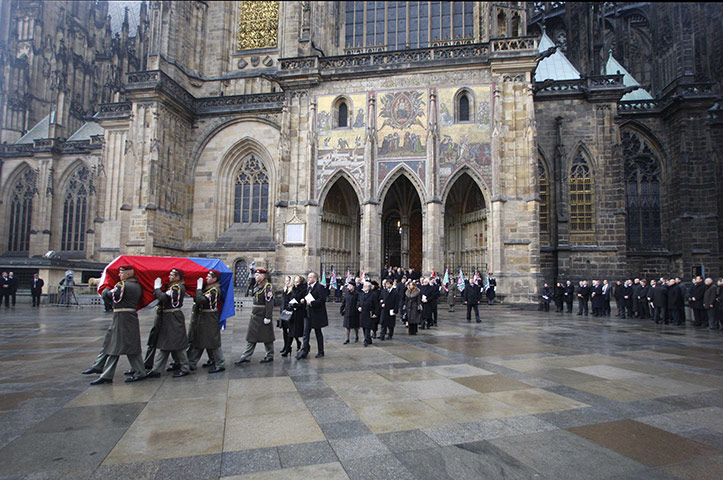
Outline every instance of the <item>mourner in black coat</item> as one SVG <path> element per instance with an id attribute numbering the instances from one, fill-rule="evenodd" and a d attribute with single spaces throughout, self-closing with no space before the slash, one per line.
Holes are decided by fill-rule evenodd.
<path id="1" fill-rule="evenodd" d="M 393 287 L 393 283 L 388 279 L 383 282 L 384 287 L 381 292 L 380 306 L 381 308 L 381 329 L 379 339 L 384 341 L 387 335 L 390 340 L 392 339 L 398 312 L 398 307 L 400 300 L 398 290 Z"/>
<path id="2" fill-rule="evenodd" d="M 573 303 L 575 296 L 575 287 L 571 280 L 567 280 L 565 287 L 564 300 L 567 306 L 567 313 L 572 313 L 573 307 Z"/>
<path id="3" fill-rule="evenodd" d="M 662 323 L 667 324 L 669 323 L 667 306 L 668 304 L 668 287 L 664 281 L 662 281 L 650 287 L 648 294 L 654 308 L 654 320 L 656 324 Z"/>
<path id="4" fill-rule="evenodd" d="M 350 341 L 350 333 L 353 328 L 356 336 L 355 342 L 359 342 L 359 316 L 358 305 L 359 295 L 356 289 L 356 283 L 351 282 L 346 285 L 346 287 L 340 309 L 340 313 L 343 317 L 343 325 L 346 330 L 346 339 L 344 344 L 348 344 Z"/>
<path id="5" fill-rule="evenodd" d="M 668 292 L 667 307 L 671 322 L 675 325 L 680 325 L 685 323 L 685 319 L 681 312 L 684 307 L 684 298 L 683 291 L 673 278 L 668 281 Z"/>
<path id="6" fill-rule="evenodd" d="M 32 307 L 39 307 L 41 299 L 42 293 L 42 289 L 44 285 L 44 281 L 39 278 L 38 274 L 34 274 L 32 279 L 30 288 L 32 300 Z"/>
<path id="7" fill-rule="evenodd" d="M 706 289 L 706 287 L 701 276 L 695 278 L 694 282 L 689 291 L 689 306 L 693 309 L 694 321 L 694 326 L 699 327 L 707 324 L 706 320 L 705 309 L 703 300 Z"/>
<path id="8" fill-rule="evenodd" d="M 308 303 L 306 299 L 302 299 L 302 303 L 306 304 L 306 316 L 304 330 L 304 335 L 302 349 L 296 357 L 298 359 L 306 358 L 310 351 L 310 333 L 313 328 L 316 338 L 318 351 L 316 358 L 324 357 L 324 348 L 322 328 L 328 326 L 328 318 L 326 309 L 327 289 L 319 283 L 317 274 L 311 271 L 308 276 L 308 292 L 314 299 Z"/>
<path id="9" fill-rule="evenodd" d="M 565 292 L 565 288 L 561 282 L 557 282 L 553 293 L 553 297 L 556 307 L 556 313 L 563 313 L 563 301 Z"/>
<path id="10" fill-rule="evenodd" d="M 578 290 L 577 296 L 579 309 L 578 310 L 578 315 L 588 315 L 588 305 L 591 293 L 591 287 L 589 286 L 587 281 L 581 281 Z"/>
<path id="11" fill-rule="evenodd" d="M 549 312 L 550 304 L 551 299 L 552 301 L 552 293 L 551 289 L 547 283 L 545 283 L 541 292 L 540 299 L 540 304 L 537 310 Z"/>
<path id="12" fill-rule="evenodd" d="M 463 290 L 462 295 L 465 305 L 467 305 L 467 312 L 466 316 L 467 322 L 471 322 L 471 311 L 474 310 L 476 322 L 481 324 L 478 305 L 481 295 L 481 287 L 478 282 L 469 282 Z"/>
<path id="13" fill-rule="evenodd" d="M 371 283 L 365 281 L 362 292 L 359 296 L 359 301 L 357 310 L 359 311 L 359 322 L 364 334 L 364 345 L 365 347 L 372 343 L 372 338 L 371 334 L 374 324 L 378 322 L 379 312 L 379 302 L 376 295 L 371 287 Z"/>

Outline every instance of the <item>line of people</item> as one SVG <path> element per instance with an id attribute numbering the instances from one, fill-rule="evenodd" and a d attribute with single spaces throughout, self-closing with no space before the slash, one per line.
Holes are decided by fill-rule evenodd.
<path id="1" fill-rule="evenodd" d="M 580 281 L 577 287 L 569 279 L 565 284 L 558 282 L 553 290 L 546 282 L 541 292 L 539 310 L 549 311 L 551 302 L 555 303 L 557 313 L 567 312 L 572 313 L 574 300 L 578 302 L 577 315 L 588 315 L 590 305 L 594 316 L 611 316 L 611 299 L 615 300 L 618 318 L 632 318 L 651 319 L 660 324 L 685 325 L 685 305 L 692 309 L 693 317 L 693 325 L 697 327 L 707 327 L 714 330 L 721 330 L 723 326 L 723 277 L 714 282 L 712 278 L 704 279 L 698 275 L 689 286 L 678 277 L 647 280 L 638 278 L 619 281 L 612 287 L 607 280 Z"/>

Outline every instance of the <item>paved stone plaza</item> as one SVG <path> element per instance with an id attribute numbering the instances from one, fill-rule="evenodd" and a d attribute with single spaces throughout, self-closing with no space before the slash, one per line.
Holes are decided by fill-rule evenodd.
<path id="1" fill-rule="evenodd" d="M 275 479 L 483 479 L 720 479 L 723 457 L 723 336 L 701 328 L 657 326 L 648 321 L 605 319 L 514 310 L 500 306 L 482 307 L 483 324 L 467 324 L 462 313 L 449 314 L 441 308 L 439 328 L 410 338 L 401 327 L 392 341 L 345 345 L 337 305 L 332 304 L 325 359 L 282 359 L 278 338 L 274 363 L 259 364 L 264 347 L 257 348 L 252 363 L 234 367 L 243 347 L 249 308 L 234 317 L 222 337 L 228 364 L 226 372 L 211 376 L 201 369 L 189 377 L 174 379 L 168 375 L 134 384 L 122 383 L 128 360 L 122 359 L 113 385 L 90 386 L 80 371 L 92 365 L 111 317 L 96 307 L 0 310 L 0 478 L 5 479 Z M 145 340 L 154 312 L 141 312 L 141 330 Z"/>

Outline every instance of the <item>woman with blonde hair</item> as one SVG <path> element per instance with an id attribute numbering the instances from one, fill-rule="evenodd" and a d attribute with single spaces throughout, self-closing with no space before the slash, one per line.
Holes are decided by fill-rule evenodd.
<path id="1" fill-rule="evenodd" d="M 292 276 L 286 275 L 284 283 L 284 287 L 282 295 L 282 303 L 280 316 L 276 326 L 282 329 L 284 345 L 280 353 L 283 356 L 287 356 L 290 351 L 291 341 L 289 334 L 289 327 L 291 318 L 293 314 L 293 311 L 289 303 L 292 298 L 293 285 Z"/>
<path id="2" fill-rule="evenodd" d="M 307 288 L 305 280 L 302 276 L 293 276 L 293 280 L 287 300 L 286 292 L 284 298 L 284 309 L 292 312 L 288 324 L 288 332 L 285 332 L 284 347 L 281 354 L 284 357 L 291 353 L 293 341 L 296 340 L 297 352 L 301 349 L 301 342 L 300 338 L 303 336 L 305 309 L 301 301 L 305 297 Z"/>

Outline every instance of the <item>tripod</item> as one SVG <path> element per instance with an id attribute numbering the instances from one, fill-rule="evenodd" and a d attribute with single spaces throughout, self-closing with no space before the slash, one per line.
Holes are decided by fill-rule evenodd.
<path id="1" fill-rule="evenodd" d="M 61 286 L 61 294 L 58 301 L 58 305 L 63 305 L 67 307 L 74 305 L 80 307 L 76 296 L 74 292 L 74 288 L 71 286 Z"/>

